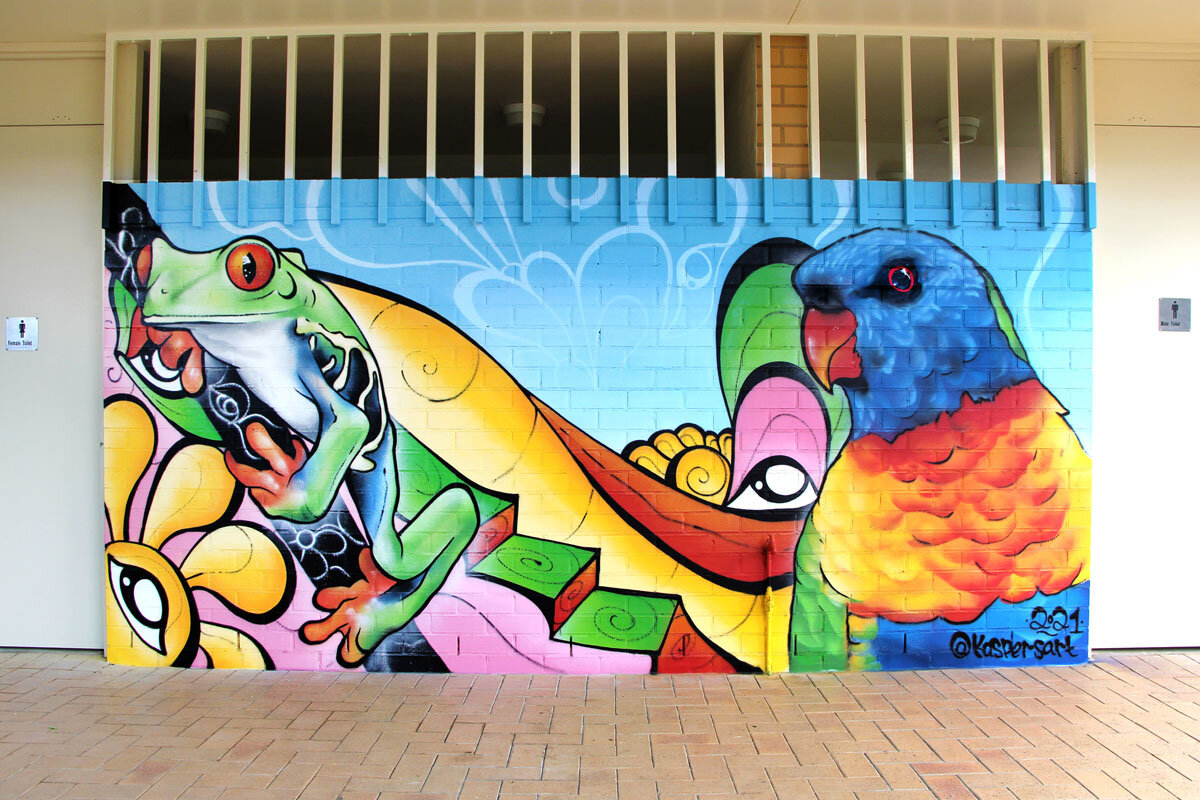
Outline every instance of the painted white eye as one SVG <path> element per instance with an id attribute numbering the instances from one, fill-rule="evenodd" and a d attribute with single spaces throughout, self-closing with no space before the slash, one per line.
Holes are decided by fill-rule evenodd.
<path id="1" fill-rule="evenodd" d="M 166 607 L 165 594 L 158 582 L 149 572 L 139 567 L 121 563 L 110 556 L 109 561 L 109 577 L 113 594 L 123 615 L 133 631 L 145 644 L 161 654 L 166 654 L 165 635 L 165 613 Z"/>
<path id="2" fill-rule="evenodd" d="M 816 489 L 808 475 L 794 460 L 780 455 L 762 461 L 750 471 L 741 488 L 726 507 L 750 511 L 778 511 L 803 509 L 816 501 Z"/>

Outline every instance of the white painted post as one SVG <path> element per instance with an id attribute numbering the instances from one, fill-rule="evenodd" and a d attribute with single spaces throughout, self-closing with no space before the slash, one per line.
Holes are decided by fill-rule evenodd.
<path id="1" fill-rule="evenodd" d="M 629 105 L 628 101 L 629 79 L 629 55 L 628 32 L 623 30 L 618 33 L 619 44 L 619 176 L 629 176 Z"/>
<path id="2" fill-rule="evenodd" d="M 959 90 L 958 61 L 958 39 L 952 36 L 947 38 L 948 52 L 948 130 L 950 150 L 951 181 L 961 181 L 961 160 Z"/>
<path id="3" fill-rule="evenodd" d="M 204 177 L 205 112 L 206 96 L 207 41 L 199 37 L 196 41 L 193 123 L 193 166 L 192 175 L 193 181 L 202 181 Z"/>
<path id="4" fill-rule="evenodd" d="M 386 179 L 389 175 L 390 165 L 390 73 L 391 34 L 387 33 L 381 34 L 380 57 L 379 88 L 378 177 Z"/>
<path id="5" fill-rule="evenodd" d="M 295 179 L 296 143 L 297 78 L 298 74 L 298 36 L 290 33 L 287 38 L 285 105 L 284 160 L 284 179 L 288 181 Z"/>
<path id="6" fill-rule="evenodd" d="M 905 34 L 901 39 L 901 57 L 902 61 L 901 90 L 901 107 L 904 180 L 910 181 L 915 179 L 915 153 L 913 123 L 913 97 L 911 51 L 911 37 Z"/>
<path id="7" fill-rule="evenodd" d="M 113 179 L 114 145 L 114 116 L 115 94 L 116 52 L 117 42 L 110 37 L 106 37 L 105 57 L 103 123 L 102 142 L 102 180 L 110 183 Z"/>
<path id="8" fill-rule="evenodd" d="M 667 143 L 667 177 L 673 177 L 677 176 L 677 110 L 676 57 L 677 33 L 673 31 L 666 31 L 666 81 Z"/>
<path id="9" fill-rule="evenodd" d="M 484 67 L 485 53 L 485 36 L 483 32 L 475 32 L 474 78 L 474 164 L 473 175 L 481 178 L 484 174 L 484 93 L 485 71 Z"/>
<path id="10" fill-rule="evenodd" d="M 532 91 L 532 34 L 531 30 L 524 30 L 522 38 L 522 45 L 523 49 L 522 58 L 522 101 L 523 105 L 522 122 L 522 176 L 532 176 L 532 106 L 533 102 Z"/>
<path id="11" fill-rule="evenodd" d="M 157 182 L 159 177 L 160 143 L 159 129 L 160 125 L 161 77 L 161 58 L 162 40 L 152 38 L 149 43 L 149 66 L 147 128 L 145 133 L 147 152 L 146 182 Z"/>
<path id="12" fill-rule="evenodd" d="M 725 106 L 724 77 L 725 73 L 724 60 L 724 47 L 723 32 L 714 32 L 714 101 L 715 117 L 714 121 L 715 143 L 715 176 L 719 179 L 725 177 L 726 171 Z"/>
<path id="13" fill-rule="evenodd" d="M 437 33 L 431 31 L 427 36 L 427 98 L 426 121 L 426 178 L 433 178 L 436 173 L 436 142 L 437 120 Z"/>
<path id="14" fill-rule="evenodd" d="M 580 47 L 581 39 L 579 30 L 572 30 L 570 34 L 571 60 L 570 71 L 571 90 L 570 127 L 570 176 L 578 176 L 581 171 L 581 136 L 580 115 L 581 111 L 580 98 L 581 68 L 581 58 Z"/>
<path id="15" fill-rule="evenodd" d="M 818 44 L 819 36 L 815 33 L 808 36 L 809 111 L 810 163 L 810 173 L 813 180 L 819 179 L 821 175 L 820 105 L 819 78 L 819 57 Z"/>
<path id="16" fill-rule="evenodd" d="M 240 41 L 239 108 L 239 136 L 237 177 L 239 181 L 249 181 L 250 138 L 251 68 L 251 50 L 253 40 L 248 36 L 241 36 Z"/>
<path id="17" fill-rule="evenodd" d="M 1048 52 L 1048 43 L 1046 39 L 1039 39 L 1038 44 L 1038 95 L 1042 172 L 1042 182 L 1052 182 L 1052 159 L 1050 105 Z"/>
<path id="18" fill-rule="evenodd" d="M 1003 61 L 1004 41 L 1000 37 L 993 40 L 993 98 L 996 181 L 1006 181 L 1006 159 L 1005 98 L 1003 70 L 1004 66 Z"/>
<path id="19" fill-rule="evenodd" d="M 861 180 L 868 179 L 867 120 L 866 96 L 865 51 L 864 35 L 855 33 L 855 56 L 856 60 L 855 73 L 856 84 L 855 97 L 856 120 L 857 168 L 857 177 Z"/>
<path id="20" fill-rule="evenodd" d="M 771 72 L 771 36 L 770 32 L 763 32 L 760 37 L 762 84 L 761 96 L 763 135 L 763 178 L 773 178 L 773 123 L 772 112 L 773 106 Z"/>
<path id="21" fill-rule="evenodd" d="M 344 34 L 338 33 L 334 35 L 332 102 L 331 161 L 331 177 L 336 179 L 342 176 L 343 101 L 344 93 Z"/>

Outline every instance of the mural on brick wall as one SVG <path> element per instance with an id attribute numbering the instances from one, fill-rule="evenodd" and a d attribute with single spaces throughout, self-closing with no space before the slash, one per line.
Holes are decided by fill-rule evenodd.
<path id="1" fill-rule="evenodd" d="M 827 183 L 829 220 L 813 225 L 807 207 L 792 215 L 780 180 L 768 214 L 755 181 L 730 181 L 729 206 L 716 215 L 712 181 L 656 181 L 633 181 L 634 196 L 622 204 L 617 182 L 591 179 L 573 209 L 558 181 L 481 180 L 473 198 L 469 181 L 392 181 L 379 209 L 376 182 L 299 182 L 299 207 L 284 214 L 284 184 L 219 185 L 106 186 L 105 484 L 108 659 L 132 665 L 551 673 L 736 672 L 1070 663 L 1087 659 L 1090 480 L 1090 238 L 1074 211 L 1078 187 L 1059 187 L 1057 220 L 1043 229 L 1022 187 L 1014 187 L 1005 228 L 971 218 L 952 228 L 932 201 L 917 225 L 901 228 L 883 183 L 868 225 L 851 218 L 853 184 Z"/>

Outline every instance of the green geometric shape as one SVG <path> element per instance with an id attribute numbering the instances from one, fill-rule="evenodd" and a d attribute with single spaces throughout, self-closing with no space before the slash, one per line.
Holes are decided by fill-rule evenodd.
<path id="1" fill-rule="evenodd" d="M 556 598 L 596 555 L 596 551 L 513 533 L 468 572 L 475 575 L 482 575 L 551 599 Z"/>
<path id="2" fill-rule="evenodd" d="M 632 651 L 654 653 L 659 651 L 678 604 L 677 599 L 658 596 L 625 594 L 597 588 L 589 594 L 555 634 L 554 638 L 561 641 L 613 650 Z"/>

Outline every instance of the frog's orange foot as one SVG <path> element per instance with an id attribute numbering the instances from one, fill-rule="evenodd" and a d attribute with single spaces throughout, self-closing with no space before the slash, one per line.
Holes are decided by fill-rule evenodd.
<path id="1" fill-rule="evenodd" d="M 396 581 L 384 574 L 375 563 L 369 548 L 360 550 L 358 563 L 364 577 L 349 586 L 324 588 L 316 594 L 315 605 L 332 613 L 322 619 L 304 624 L 300 633 L 302 640 L 310 644 L 322 643 L 338 633 L 344 636 L 338 651 L 338 659 L 347 666 L 356 666 L 391 632 L 377 620 L 378 599 L 395 585 Z"/>
<path id="2" fill-rule="evenodd" d="M 273 438 L 264 425 L 258 422 L 248 424 L 245 433 L 246 441 L 250 448 L 268 462 L 269 469 L 261 469 L 238 462 L 230 451 L 225 452 L 226 466 L 235 479 L 251 489 L 252 497 L 267 511 L 285 508 L 292 504 L 295 489 L 291 484 L 292 477 L 300 470 L 306 459 L 306 453 L 302 440 L 293 436 L 291 443 L 292 454 L 287 453 Z"/>

